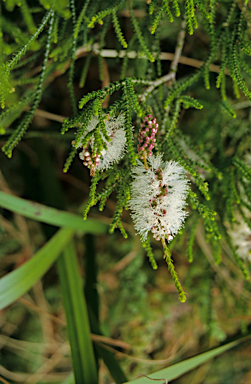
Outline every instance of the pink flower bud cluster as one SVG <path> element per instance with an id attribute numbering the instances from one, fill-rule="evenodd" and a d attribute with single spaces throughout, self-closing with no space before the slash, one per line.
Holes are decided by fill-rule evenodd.
<path id="1" fill-rule="evenodd" d="M 91 144 L 91 139 L 87 144 L 87 146 L 80 152 L 79 156 L 82 161 L 83 159 L 83 165 L 88 166 L 86 167 L 90 168 L 92 173 L 95 174 L 96 168 L 97 168 L 99 164 L 102 156 L 96 153 L 94 155 L 93 150 Z M 112 132 L 110 136 L 109 134 L 110 139 L 114 139 L 114 135 L 117 129 L 115 127 Z"/>
<path id="2" fill-rule="evenodd" d="M 148 114 L 150 115 L 146 116 L 141 124 L 141 128 L 139 134 L 138 142 L 138 147 L 137 147 L 140 158 L 143 160 L 144 156 L 148 157 L 152 156 L 152 150 L 154 147 L 156 140 L 155 136 L 157 132 L 158 126 L 158 125 L 155 118 L 152 119 L 152 115 Z"/>
<path id="3" fill-rule="evenodd" d="M 96 153 L 94 154 L 89 141 L 87 144 L 87 145 L 79 155 L 80 159 L 83 160 L 83 164 L 89 168 L 91 169 L 92 173 L 95 173 L 95 171 L 100 161 L 100 155 L 99 155 Z"/>

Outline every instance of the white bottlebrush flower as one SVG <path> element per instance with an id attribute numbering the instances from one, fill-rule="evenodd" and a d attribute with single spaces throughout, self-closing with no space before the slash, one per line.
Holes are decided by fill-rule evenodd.
<path id="1" fill-rule="evenodd" d="M 124 155 L 126 146 L 126 133 L 124 128 L 125 124 L 125 119 L 124 114 L 121 113 L 117 118 L 113 118 L 105 120 L 105 126 L 107 133 L 111 140 L 109 141 L 106 140 L 101 131 L 101 136 L 107 147 L 102 150 L 100 155 L 93 156 L 94 134 L 90 139 L 85 148 L 84 149 L 82 143 L 87 134 L 95 129 L 98 124 L 99 120 L 97 116 L 93 116 L 90 121 L 83 134 L 77 147 L 83 149 L 79 156 L 83 163 L 94 171 L 97 170 L 102 171 L 108 168 L 113 164 L 118 162 Z"/>
<path id="2" fill-rule="evenodd" d="M 124 155 L 126 146 L 126 136 L 125 131 L 123 127 L 117 128 L 118 122 L 115 123 L 110 129 L 109 125 L 109 121 L 108 123 L 107 132 L 111 139 L 110 143 L 105 140 L 107 147 L 107 149 L 103 149 L 101 152 L 101 157 L 100 162 L 97 168 L 97 169 L 101 171 L 106 169 L 110 167 L 113 163 L 117 163 Z M 123 122 L 124 124 L 124 120 L 123 118 Z"/>
<path id="3" fill-rule="evenodd" d="M 239 217 L 237 222 L 233 225 L 233 229 L 229 230 L 229 233 L 232 239 L 233 243 L 236 248 L 237 253 L 242 259 L 251 261 L 251 230 L 247 224 L 243 221 L 242 217 Z M 251 215 L 247 214 L 246 216 L 250 219 L 251 219 Z"/>
<path id="4" fill-rule="evenodd" d="M 233 228 L 228 230 L 229 233 L 233 241 L 233 243 L 236 248 L 237 253 L 242 259 L 251 261 L 251 229 L 243 219 L 241 215 L 237 213 L 236 216 L 236 221 L 233 225 Z M 238 186 L 240 193 L 240 198 L 249 205 L 249 201 L 242 184 L 239 181 Z M 247 152 L 243 160 L 244 160 L 245 164 L 251 169 L 251 154 Z M 245 215 L 247 219 L 251 222 L 251 212 L 246 209 L 243 209 Z"/>
<path id="5" fill-rule="evenodd" d="M 149 168 L 145 169 L 144 165 L 139 160 L 137 165 L 133 169 L 133 180 L 131 186 L 131 198 L 129 205 L 132 212 L 132 217 L 135 224 L 135 228 L 142 238 L 142 240 L 145 240 L 149 231 L 151 231 L 157 240 L 164 238 L 170 241 L 180 230 L 188 213 L 184 209 L 186 205 L 186 199 L 189 187 L 188 182 L 185 176 L 183 167 L 174 161 L 163 162 L 161 154 L 147 159 Z"/>

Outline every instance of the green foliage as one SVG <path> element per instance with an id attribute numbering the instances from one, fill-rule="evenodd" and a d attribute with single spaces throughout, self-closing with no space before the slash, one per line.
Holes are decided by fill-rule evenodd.
<path id="1" fill-rule="evenodd" d="M 133 11 L 132 5 L 132 1 L 130 1 L 130 13 L 133 26 L 135 33 L 139 42 L 141 48 L 144 53 L 150 62 L 154 62 L 155 60 L 153 56 L 148 48 L 146 43 L 143 37 L 140 27 L 136 18 Z"/>
<path id="2" fill-rule="evenodd" d="M 166 13 L 167 17 L 170 22 L 173 22 L 173 18 L 172 14 L 168 5 L 168 0 L 163 0 L 163 6 Z M 176 9 L 176 13 L 177 15 L 177 11 Z"/>
<path id="3" fill-rule="evenodd" d="M 192 225 L 190 230 L 188 242 L 187 246 L 187 250 L 188 260 L 190 263 L 193 262 L 193 247 L 195 239 L 195 234 L 199 221 L 199 216 L 197 216 Z"/>
<path id="4" fill-rule="evenodd" d="M 191 108 L 192 107 L 198 109 L 202 109 L 203 107 L 197 100 L 189 96 L 184 96 L 186 95 L 179 97 L 179 101 L 183 103 L 185 109 Z"/>
<path id="5" fill-rule="evenodd" d="M 185 12 L 188 31 L 191 35 L 197 27 L 196 7 L 202 15 L 204 26 L 210 37 L 210 51 L 204 65 L 197 72 L 172 84 L 163 106 L 161 101 L 162 95 L 161 82 L 154 83 L 154 72 L 151 68 L 153 84 L 151 88 L 151 80 L 125 77 L 128 58 L 137 38 L 140 48 L 149 59 L 149 69 L 155 59 L 148 47 L 150 35 L 143 30 L 135 15 L 133 1 L 130 1 L 130 16 L 135 33 L 128 46 L 120 26 L 118 10 L 124 6 L 123 0 L 102 9 L 88 1 L 77 11 L 75 2 L 71 0 L 69 4 L 62 1 L 60 13 L 57 6 L 53 7 L 58 14 L 55 19 L 50 1 L 42 1 L 40 5 L 49 10 L 37 29 L 27 3 L 24 1 L 19 4 L 30 38 L 20 39 L 20 44 L 24 43 L 16 54 L 7 63 L 2 65 L 1 96 L 3 105 L 6 92 L 12 91 L 13 85 L 23 87 L 27 84 L 39 84 L 29 98 L 22 99 L 14 106 L 10 107 L 1 115 L 4 127 L 20 115 L 29 101 L 34 100 L 29 111 L 3 147 L 3 150 L 10 158 L 13 150 L 25 133 L 32 120 L 42 95 L 43 85 L 49 73 L 46 69 L 50 55 L 55 63 L 62 62 L 70 55 L 68 83 L 69 93 L 74 115 L 63 122 L 62 134 L 72 128 L 78 128 L 72 149 L 64 167 L 64 172 L 68 171 L 80 144 L 85 147 L 91 138 L 91 131 L 82 139 L 83 135 L 93 115 L 98 117 L 99 121 L 93 133 L 94 137 L 93 150 L 98 154 L 107 149 L 107 143 L 110 139 L 105 127 L 102 104 L 110 95 L 115 99 L 108 109 L 109 119 L 122 110 L 125 117 L 125 130 L 128 158 L 131 167 L 135 165 L 137 157 L 135 140 L 137 129 L 133 135 L 132 126 L 135 111 L 139 118 L 151 113 L 151 107 L 140 94 L 143 87 L 148 85 L 154 93 L 154 88 L 159 87 L 159 94 L 155 93 L 149 100 L 160 125 L 162 120 L 164 132 L 160 134 L 156 149 L 166 151 L 184 167 L 192 177 L 193 182 L 209 202 L 210 198 L 208 183 L 199 175 L 198 168 L 219 178 L 223 174 L 192 143 L 179 129 L 179 120 L 184 108 L 202 109 L 203 105 L 193 97 L 183 93 L 204 77 L 205 87 L 209 89 L 210 64 L 217 58 L 220 49 L 221 64 L 215 87 L 221 88 L 222 105 L 233 118 L 237 115 L 227 99 L 227 84 L 226 69 L 228 68 L 237 93 L 237 85 L 248 98 L 250 93 L 241 73 L 241 67 L 250 75 L 250 70 L 241 53 L 251 54 L 244 31 L 246 27 L 245 18 L 240 9 L 236 9 L 235 3 L 225 7 L 226 19 L 222 24 L 216 22 L 216 11 L 215 2 L 211 0 L 207 6 L 201 1 L 186 0 L 184 9 L 180 8 L 178 2 L 165 0 L 159 5 L 157 1 L 152 1 L 149 6 L 149 14 L 153 14 L 151 32 L 155 34 L 164 10 L 170 22 L 174 21 L 172 11 L 178 17 Z M 109 15 L 111 15 L 117 39 L 123 48 L 128 48 L 124 57 L 121 75 L 122 80 L 111 83 L 108 87 L 85 94 L 78 102 L 78 107 L 84 111 L 78 113 L 76 96 L 74 90 L 74 72 L 77 48 L 81 42 L 81 33 L 87 36 L 89 29 L 94 27 L 96 22 L 102 25 L 105 18 L 105 26 L 90 39 L 92 45 L 96 38 L 100 43 L 99 52 L 100 80 L 104 80 L 102 52 L 110 21 Z M 85 211 L 85 218 L 90 207 L 100 201 L 100 209 L 103 210 L 105 202 L 113 190 L 117 190 L 118 204 L 111 229 L 113 231 L 117 225 L 126 237 L 119 217 L 129 197 L 128 192 L 123 186 L 130 178 L 120 175 L 117 180 L 117 170 L 107 174 L 108 179 L 105 189 L 96 195 L 96 190 L 101 176 L 97 172 L 92 181 L 90 200 Z M 43 31 L 48 21 L 47 41 L 40 78 L 12 78 L 13 69 L 31 64 L 30 58 L 24 56 Z M 239 172 L 235 173 L 231 170 L 227 172 L 222 182 L 223 197 L 225 195 L 225 218 L 234 222 L 234 204 L 242 201 L 239 195 L 236 178 L 240 174 L 250 180 L 249 172 L 246 165 L 236 157 L 232 162 Z M 204 204 L 191 192 L 192 203 L 204 218 L 207 229 L 219 239 L 218 227 L 211 223 L 212 217 Z M 84 87 L 93 52 L 92 46 L 87 56 L 80 79 L 80 87 Z M 64 25 L 71 33 L 72 38 L 67 38 L 64 45 L 60 27 L 62 22 L 61 17 L 65 18 Z M 195 160 L 187 154 L 180 141 L 185 141 L 187 146 L 203 160 Z M 158 76 L 161 76 L 160 53 L 159 47 L 156 51 L 158 65 L 157 70 Z M 11 11 L 16 3 L 6 2 L 7 9 Z M 159 32 L 155 38 L 155 44 L 159 44 Z M 57 45 L 50 54 L 52 42 Z M 164 110 L 170 108 L 169 116 Z M 70 15 L 72 20 L 66 21 Z M 191 244 L 189 254 L 191 259 Z"/>
<path id="6" fill-rule="evenodd" d="M 39 0 L 39 3 L 47 10 L 53 7 L 58 14 L 65 19 L 69 19 L 71 17 L 71 13 L 69 7 L 69 0 L 62 0 L 58 1 L 50 0 Z"/>
<path id="7" fill-rule="evenodd" d="M 93 28 L 96 22 L 97 22 L 102 25 L 103 23 L 103 19 L 107 16 L 111 14 L 112 14 L 117 11 L 119 7 L 123 4 L 125 0 L 121 0 L 117 3 L 119 4 L 114 6 L 115 7 L 108 8 L 105 10 L 99 12 L 91 18 L 91 21 L 89 21 L 88 26 L 89 28 Z"/>
<path id="8" fill-rule="evenodd" d="M 74 63 L 76 48 L 77 40 L 75 31 L 76 27 L 76 15 L 75 4 L 74 0 L 70 0 L 70 4 L 72 16 L 73 32 L 72 37 L 73 35 L 72 45 L 71 56 L 71 60 L 69 72 L 68 85 L 70 98 L 74 114 L 75 116 L 77 113 L 77 109 L 75 97 L 74 92 L 73 82 L 74 72 Z"/>
<path id="9" fill-rule="evenodd" d="M 1 81 L 0 86 L 0 96 L 1 108 L 5 108 L 5 101 L 6 95 L 8 92 L 12 92 L 12 90 L 11 86 L 9 82 L 9 76 L 11 71 L 15 66 L 21 58 L 23 56 L 24 56 L 27 51 L 30 47 L 31 45 L 37 38 L 44 28 L 49 19 L 51 18 L 53 14 L 53 10 L 51 10 L 47 12 L 47 13 L 44 17 L 38 29 L 37 30 L 30 39 L 19 51 L 11 60 L 4 65 L 2 63 L 0 66 Z"/>
<path id="10" fill-rule="evenodd" d="M 127 48 L 127 43 L 123 35 L 120 27 L 118 18 L 117 17 L 115 9 L 112 13 L 112 18 L 114 27 L 117 37 L 123 48 Z"/>
<path id="11" fill-rule="evenodd" d="M 30 123 L 37 108 L 42 96 L 42 89 L 45 77 L 47 63 L 49 58 L 49 54 L 51 46 L 51 42 L 53 26 L 54 18 L 54 12 L 52 12 L 49 22 L 48 36 L 46 44 L 46 49 L 42 66 L 42 69 L 39 82 L 37 88 L 33 104 L 30 110 L 24 119 L 12 135 L 3 148 L 3 150 L 9 158 L 12 156 L 12 152 L 14 148 L 18 143 L 27 130 Z M 14 60 L 8 64 L 7 68 L 7 72 L 10 72 L 11 66 L 13 66 Z"/>
<path id="12" fill-rule="evenodd" d="M 90 52 L 87 56 L 86 60 L 85 61 L 79 83 L 79 87 L 82 88 L 84 87 L 87 75 L 91 60 L 92 54 L 92 52 Z"/>
<path id="13" fill-rule="evenodd" d="M 251 172 L 250 167 L 247 166 L 242 160 L 238 158 L 234 158 L 233 161 L 233 163 L 241 174 L 248 180 L 251 181 Z"/>
<path id="14" fill-rule="evenodd" d="M 188 31 L 190 35 L 192 35 L 194 31 L 198 26 L 197 21 L 195 15 L 195 8 L 193 0 L 186 0 L 185 3 L 186 10 L 187 24 Z"/>
<path id="15" fill-rule="evenodd" d="M 130 243 L 132 236 L 131 223 L 126 211 L 130 206 L 132 175 L 137 164 L 144 164 L 146 173 L 151 172 L 145 154 L 140 158 L 139 134 L 147 120 L 156 125 L 155 137 L 150 139 L 153 146 L 151 156 L 162 154 L 164 161 L 174 160 L 183 167 L 190 186 L 187 211 L 190 215 L 183 230 L 169 246 L 161 238 L 166 262 L 182 303 L 187 299 L 176 271 L 176 250 L 182 242 L 183 257 L 185 248 L 191 270 L 197 262 L 197 248 L 204 249 L 199 240 L 200 228 L 204 225 L 213 260 L 220 270 L 226 254 L 232 255 L 235 265 L 248 280 L 249 272 L 230 233 L 237 224 L 245 225 L 250 229 L 251 196 L 250 143 L 250 116 L 246 99 L 251 100 L 250 63 L 251 52 L 249 35 L 250 17 L 247 2 L 184 0 L 153 0 L 147 3 L 132 1 L 111 1 L 41 0 L 32 4 L 26 0 L 5 0 L 1 17 L 0 106 L 0 133 L 3 153 L 10 159 L 15 151 L 24 163 L 26 154 L 36 164 L 37 149 L 29 151 L 29 142 L 19 143 L 31 137 L 48 139 L 58 161 L 62 165 L 62 158 L 66 159 L 62 172 L 72 172 L 69 178 L 74 185 L 77 174 L 84 178 L 87 171 L 78 159 L 74 160 L 80 148 L 91 146 L 94 155 L 104 158 L 113 140 L 117 143 L 113 150 L 115 154 L 124 138 L 124 146 L 114 162 L 102 170 L 92 170 L 88 199 L 82 209 L 85 221 L 93 206 L 98 205 L 101 217 L 106 216 L 106 206 L 113 211 L 105 220 L 109 221 L 110 234 L 120 233 Z M 70 307 L 71 296 L 76 298 L 79 294 L 80 280 L 77 294 L 74 289 L 68 294 L 63 275 L 71 286 L 73 280 L 66 267 L 71 252 L 76 257 L 75 249 L 65 251 L 64 267 L 59 265 L 64 293 L 75 374 L 82 359 L 86 363 L 75 329 L 81 334 L 80 319 L 76 302 Z M 48 224 L 82 230 L 95 224 L 90 220 L 80 223 L 78 218 L 42 205 L 40 219 Z M 25 205 L 18 200 L 6 200 L 5 192 L 0 192 L 0 206 L 36 220 L 36 213 L 29 202 Z M 152 227 L 146 214 L 145 220 L 149 227 L 148 237 L 142 243 L 153 269 L 157 269 L 158 249 L 150 234 Z M 54 119 L 56 112 L 68 117 L 57 116 L 58 121 L 63 121 L 61 132 L 64 136 L 58 135 L 59 128 L 48 125 L 45 130 L 37 129 L 36 119 Z M 214 298 L 211 292 L 214 282 L 210 275 L 207 282 L 205 297 L 210 308 Z M 40 272 L 24 286 L 26 290 L 48 269 L 49 261 Z M 3 298 L 4 305 L 17 297 L 18 289 L 12 294 L 8 282 L 7 299 Z M 114 140 L 119 130 L 117 122 L 120 116 L 123 121 L 120 140 Z M 213 329 L 213 313 L 208 308 L 208 328 Z M 181 20 L 186 20 L 187 36 L 180 29 Z M 174 52 L 171 70 L 165 60 Z M 106 227 L 101 221 L 96 230 L 105 233 Z M 97 370 L 92 357 L 92 381 Z M 78 382 L 89 380 L 79 371 Z M 110 357 L 101 348 L 102 352 L 112 367 Z M 67 102 L 60 104 L 65 89 Z M 57 244 L 55 258 L 62 249 Z M 172 47 L 168 55 L 163 51 L 167 47 Z M 118 369 L 119 383 L 123 374 Z M 43 183 L 34 189 L 43 190 Z M 85 329 L 90 336 L 86 318 Z M 71 323 L 70 311 L 75 314 Z M 106 128 L 108 120 L 113 128 Z M 76 204 L 74 195 L 70 204 Z M 97 123 L 92 130 L 93 118 Z M 5 249 L 11 249 L 12 245 L 7 244 Z M 155 202 L 149 202 L 149 207 L 153 207 Z M 42 254 L 49 248 L 43 247 Z"/>
<path id="16" fill-rule="evenodd" d="M 152 26 L 151 27 L 151 33 L 154 34 L 156 30 L 161 19 L 163 13 L 164 7 L 163 7 L 159 8 L 159 9 L 157 13 Z"/>
<path id="17" fill-rule="evenodd" d="M 127 204 L 128 200 L 130 197 L 130 193 L 129 191 L 127 179 L 128 179 L 128 175 L 125 175 L 121 180 L 118 186 L 118 190 L 117 194 L 118 202 L 112 221 L 109 232 L 112 234 L 117 226 L 120 230 L 122 234 L 125 239 L 129 236 L 127 234 L 125 231 L 121 222 L 121 217 L 123 210 L 123 209 Z M 127 187 L 124 186 L 127 185 Z"/>
<path id="18" fill-rule="evenodd" d="M 85 221 L 87 219 L 87 215 L 90 209 L 95 203 L 95 197 L 98 181 L 99 183 L 100 177 L 100 176 L 98 172 L 96 172 L 96 173 L 92 179 L 92 182 L 90 190 L 90 195 L 88 203 L 85 208 L 83 213 L 83 217 Z"/>
<path id="19" fill-rule="evenodd" d="M 81 11 L 79 16 L 76 22 L 75 27 L 74 33 L 74 37 L 76 40 L 79 34 L 80 28 L 83 21 L 86 17 L 85 14 L 90 1 L 91 0 L 87 0 L 84 4 Z"/>
<path id="20" fill-rule="evenodd" d="M 179 281 L 177 274 L 173 265 L 173 261 L 172 261 L 170 252 L 166 244 L 163 245 L 164 253 L 164 257 L 167 263 L 168 267 L 168 269 L 173 279 L 179 295 L 179 298 L 180 302 L 185 302 L 186 300 L 186 296 L 184 291 Z"/>
<path id="21" fill-rule="evenodd" d="M 142 244 L 145 249 L 150 262 L 152 267 L 154 270 L 158 268 L 157 264 L 155 260 L 154 255 L 151 248 L 149 238 L 147 238 Z"/>
<path id="22" fill-rule="evenodd" d="M 165 102 L 164 103 L 164 108 L 166 109 L 174 99 L 177 96 L 183 91 L 187 88 L 192 84 L 193 84 L 198 80 L 201 75 L 201 70 L 199 70 L 199 71 L 179 84 L 174 86 Z"/>

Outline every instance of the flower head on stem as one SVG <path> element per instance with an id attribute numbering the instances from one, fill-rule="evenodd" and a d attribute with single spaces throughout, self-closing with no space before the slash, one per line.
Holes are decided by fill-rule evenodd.
<path id="1" fill-rule="evenodd" d="M 173 161 L 163 162 L 161 155 L 151 156 L 147 160 L 144 153 L 143 159 L 145 164 L 138 160 L 138 164 L 132 169 L 133 175 L 133 180 L 131 184 L 131 198 L 129 205 L 132 212 L 131 214 L 137 231 L 144 242 L 146 240 L 148 232 L 151 231 L 155 240 L 161 240 L 164 251 L 164 257 L 167 263 L 169 270 L 179 294 L 180 301 L 183 302 L 187 299 L 179 281 L 172 262 L 170 253 L 165 241 L 171 241 L 175 235 L 179 232 L 188 213 L 184 209 L 186 205 L 186 198 L 188 191 L 188 181 L 185 177 L 184 170 L 179 164 Z"/>
<path id="2" fill-rule="evenodd" d="M 233 229 L 229 230 L 229 233 L 232 239 L 233 243 L 236 248 L 237 253 L 243 260 L 247 260 L 251 263 L 251 227 L 244 221 L 242 217 L 238 217 L 238 221 L 234 222 Z M 248 220 L 249 220 L 250 222 L 251 216 L 249 212 L 245 212 Z"/>
<path id="3" fill-rule="evenodd" d="M 93 116 L 90 121 L 84 133 L 79 142 L 78 147 L 82 149 L 79 155 L 80 159 L 83 160 L 83 164 L 88 167 L 91 171 L 91 176 L 94 175 L 96 170 L 102 171 L 109 168 L 113 164 L 118 162 L 123 156 L 125 152 L 126 144 L 126 136 L 124 127 L 125 121 L 124 114 L 120 114 L 117 118 L 107 119 L 104 121 L 107 134 L 110 140 L 108 141 L 104 136 L 102 132 L 100 132 L 101 138 L 105 145 L 99 154 L 95 146 L 95 136 L 94 132 L 99 122 L 98 116 Z M 83 148 L 83 142 L 88 135 L 90 135 L 90 138 L 86 145 Z"/>
<path id="4" fill-rule="evenodd" d="M 177 234 L 183 225 L 187 213 L 184 209 L 186 202 L 185 200 L 188 192 L 188 181 L 185 177 L 183 168 L 178 163 L 171 161 L 164 163 L 160 155 L 148 157 L 147 169 L 139 160 L 137 165 L 132 170 L 133 176 L 133 180 L 131 184 L 131 194 L 130 207 L 137 232 L 141 235 L 143 241 L 145 240 L 149 231 L 151 231 L 155 239 L 159 240 L 164 237 L 168 241 L 172 240 L 173 236 Z"/>

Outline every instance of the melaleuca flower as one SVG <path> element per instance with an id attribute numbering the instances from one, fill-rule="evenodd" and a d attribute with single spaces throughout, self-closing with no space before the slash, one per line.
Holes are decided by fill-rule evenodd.
<path id="1" fill-rule="evenodd" d="M 235 222 L 232 229 L 227 229 L 231 237 L 237 253 L 242 259 L 251 261 L 251 229 L 240 214 L 237 213 Z M 243 186 L 242 183 L 238 182 L 238 187 L 240 194 L 241 199 L 245 203 L 249 204 L 249 199 Z M 251 169 L 251 153 L 246 153 L 243 160 L 246 165 Z M 243 211 L 244 214 L 251 224 L 251 215 L 250 211 L 244 208 Z M 243 180 L 248 183 L 247 179 Z"/>
<path id="2" fill-rule="evenodd" d="M 161 155 L 148 157 L 148 170 L 139 160 L 137 165 L 132 170 L 133 176 L 133 180 L 131 184 L 131 199 L 129 202 L 129 206 L 132 212 L 132 217 L 135 224 L 136 231 L 140 234 L 142 240 L 145 240 L 150 230 L 156 240 L 165 239 L 169 241 L 173 239 L 173 236 L 177 234 L 181 228 L 188 213 L 184 209 L 186 205 L 186 199 L 188 191 L 188 181 L 185 177 L 183 167 L 174 161 L 163 162 Z"/>
<path id="3" fill-rule="evenodd" d="M 233 229 L 229 230 L 229 233 L 231 237 L 237 253 L 243 260 L 248 259 L 251 263 L 251 230 L 249 226 L 243 221 L 242 217 L 238 217 L 236 222 L 235 224 L 234 222 Z M 251 215 L 247 214 L 247 218 L 251 219 Z"/>
<path id="4" fill-rule="evenodd" d="M 83 164 L 89 168 L 93 174 L 97 170 L 102 171 L 110 167 L 113 163 L 117 163 L 123 156 L 125 152 L 126 144 L 126 135 L 124 127 L 125 121 L 124 114 L 120 114 L 117 118 L 113 118 L 105 120 L 105 126 L 107 134 L 110 138 L 110 141 L 106 140 L 102 132 L 100 132 L 102 140 L 106 144 L 107 148 L 103 148 L 100 154 L 94 153 L 94 131 L 99 122 L 98 116 L 93 116 L 90 121 L 83 134 L 77 147 L 82 149 L 79 155 L 80 159 L 83 160 Z M 93 134 L 84 149 L 82 143 L 88 133 L 92 132 L 93 130 Z"/>

